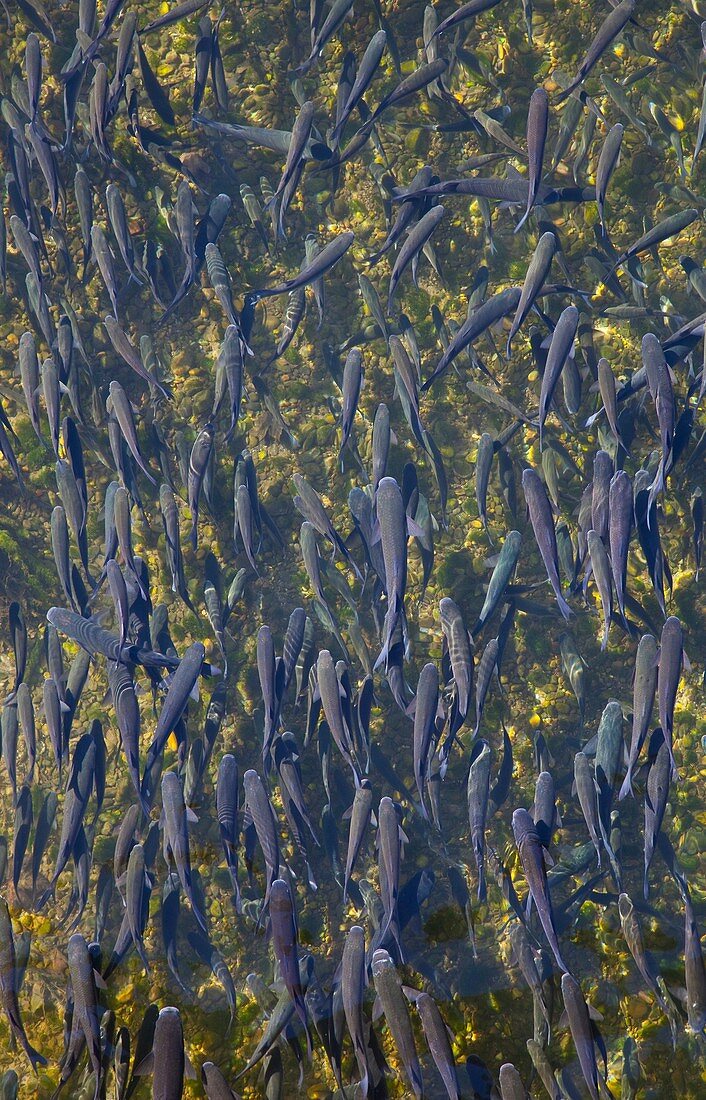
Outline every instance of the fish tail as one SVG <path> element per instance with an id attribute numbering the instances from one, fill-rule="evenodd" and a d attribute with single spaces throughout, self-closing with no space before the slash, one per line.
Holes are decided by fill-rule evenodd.
<path id="1" fill-rule="evenodd" d="M 634 797 L 634 793 L 632 787 L 632 766 L 630 766 L 627 772 L 620 789 L 618 797 L 619 802 L 622 800 L 629 794 Z"/>
<path id="2" fill-rule="evenodd" d="M 21 1044 L 32 1065 L 35 1075 L 38 1075 L 37 1065 L 47 1066 L 47 1059 L 30 1044 L 26 1036 L 23 1033 L 20 1037 Z"/>
<path id="3" fill-rule="evenodd" d="M 572 610 L 563 596 L 560 591 L 557 591 L 556 596 L 557 602 L 561 613 L 565 620 L 569 620 L 573 614 Z"/>

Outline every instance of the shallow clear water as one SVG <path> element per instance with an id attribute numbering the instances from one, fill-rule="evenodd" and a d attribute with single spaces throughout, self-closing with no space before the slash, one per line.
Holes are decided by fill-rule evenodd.
<path id="1" fill-rule="evenodd" d="M 488 903 L 461 910 L 451 890 L 447 867 L 456 866 L 474 899 L 478 882 L 468 829 L 466 779 L 475 722 L 474 703 L 440 789 L 440 833 L 418 814 L 412 760 L 412 721 L 397 706 L 378 671 L 369 733 L 405 789 L 393 788 L 378 764 L 369 770 L 375 808 L 384 794 L 399 800 L 406 837 L 400 883 L 423 871 L 435 876 L 430 892 L 404 929 L 405 983 L 432 993 L 449 1025 L 464 1095 L 471 1095 L 465 1064 L 478 1058 L 495 1079 L 502 1063 L 513 1062 L 532 1095 L 544 1095 L 525 1046 L 535 1032 L 532 997 L 509 949 L 508 920 L 514 920 L 495 871 L 502 860 L 524 906 L 527 889 L 510 828 L 513 809 L 533 806 L 537 750 L 554 777 L 561 820 L 552 844 L 555 913 L 597 874 L 586 828 L 572 785 L 574 754 L 593 738 L 608 700 L 620 702 L 629 744 L 635 643 L 616 621 L 601 652 L 601 607 L 593 580 L 571 594 L 571 635 L 585 663 L 585 722 L 561 666 L 559 639 L 564 631 L 526 515 L 519 475 L 531 463 L 558 495 L 557 515 L 577 538 L 578 506 L 598 448 L 616 449 L 602 419 L 585 427 L 600 403 L 593 377 L 598 356 L 606 356 L 620 384 L 640 366 L 640 338 L 650 330 L 662 339 L 702 310 L 678 260 L 683 253 L 702 263 L 702 162 L 681 182 L 674 145 L 680 144 L 690 169 L 702 97 L 699 21 L 685 6 L 642 5 L 638 24 L 607 50 L 585 85 L 603 115 L 591 137 L 585 108 L 554 172 L 550 171 L 562 119 L 555 70 L 573 74 L 609 7 L 563 3 L 536 5 L 530 46 L 521 5 L 507 1 L 463 24 L 449 89 L 466 112 L 508 108 L 501 125 L 524 148 L 528 98 L 539 83 L 548 89 L 551 107 L 544 165 L 550 184 L 573 185 L 592 186 L 607 125 L 625 124 L 621 159 L 609 186 L 606 221 L 618 252 L 667 215 L 696 205 L 701 214 L 682 234 L 643 256 L 644 305 L 661 313 L 625 320 L 602 311 L 620 304 L 583 260 L 595 246 L 596 202 L 544 207 L 561 237 L 567 271 L 554 262 L 551 279 L 578 289 L 546 296 L 515 339 L 510 362 L 503 357 L 508 321 L 474 345 L 492 380 L 463 355 L 421 401 L 421 418 L 442 456 L 449 484 L 448 527 L 443 529 L 438 487 L 429 459 L 414 438 L 395 390 L 392 358 L 361 297 L 357 274 L 368 274 L 385 305 L 394 251 L 371 268 L 366 261 L 387 235 L 387 186 L 406 186 L 425 162 L 442 180 L 464 176 L 466 158 L 508 150 L 488 135 L 433 130 L 461 119 L 452 106 L 424 90 L 383 118 L 372 142 L 345 168 L 333 195 L 330 172 L 310 163 L 285 221 L 286 239 L 275 252 L 266 212 L 267 250 L 243 209 L 239 187 L 277 186 L 285 157 L 190 125 L 197 15 L 145 38 L 146 57 L 171 100 L 177 126 L 159 122 L 136 71 L 141 123 L 167 135 L 188 176 L 199 217 L 219 191 L 233 199 L 220 244 L 238 309 L 247 291 L 275 284 L 300 270 L 308 231 L 323 245 L 339 232 L 354 230 L 354 245 L 326 279 L 322 325 L 309 288 L 305 318 L 284 356 L 271 364 L 288 296 L 264 300 L 256 311 L 238 431 L 227 441 L 227 399 L 216 418 L 215 473 L 210 505 L 202 498 L 198 551 L 188 545 L 190 519 L 178 464 L 211 414 L 225 318 L 204 270 L 176 313 L 163 325 L 149 289 L 129 282 L 113 239 L 120 322 L 135 344 L 148 333 L 175 399 L 157 401 L 115 353 L 100 322 L 112 306 L 96 268 L 83 283 L 73 156 L 89 147 L 85 165 L 94 190 L 94 214 L 110 238 L 103 194 L 111 179 L 121 189 L 138 255 L 148 238 L 168 256 L 179 284 L 185 261 L 166 217 L 183 174 L 137 147 L 122 103 L 108 133 L 119 167 L 102 164 L 90 144 L 86 79 L 71 156 L 56 154 L 67 201 L 58 218 L 76 269 L 67 277 L 55 241 L 47 234 L 46 292 L 55 324 L 70 301 L 89 365 L 75 352 L 85 422 L 79 429 L 87 468 L 89 561 L 94 578 L 103 567 L 104 491 L 114 475 L 104 406 L 110 380 L 119 379 L 133 402 L 141 450 L 158 476 L 157 424 L 179 501 L 186 578 L 195 615 L 171 591 L 157 491 L 138 473 L 144 513 L 132 508 L 132 546 L 148 565 L 153 605 L 168 604 L 170 636 L 180 656 L 193 640 L 203 640 L 209 661 L 223 665 L 202 599 L 209 552 L 220 564 L 223 601 L 237 569 L 246 569 L 245 588 L 226 626 L 227 706 L 205 779 L 192 800 L 191 859 L 204 893 L 211 940 L 226 961 L 239 996 L 231 1030 L 225 994 L 185 938 L 195 926 L 183 895 L 177 958 L 191 997 L 180 992 L 165 964 L 159 916 L 167 865 L 158 850 L 145 940 L 150 977 L 133 951 L 111 976 L 100 1001 L 134 1037 L 149 1002 L 180 1008 L 190 1062 L 215 1061 L 232 1082 L 262 1034 L 263 1014 L 244 983 L 248 973 L 273 983 L 272 952 L 252 917 L 265 883 L 259 850 L 251 881 L 239 860 L 246 915 L 235 914 L 215 810 L 215 776 L 222 753 L 233 752 L 241 769 L 262 769 L 263 709 L 256 660 L 257 631 L 268 623 L 280 654 L 289 614 L 303 605 L 315 625 L 314 650 L 344 651 L 317 615 L 301 555 L 292 474 L 299 471 L 318 492 L 344 539 L 353 527 L 346 502 L 351 488 L 369 484 L 374 411 L 386 401 L 395 435 L 386 472 L 402 483 L 404 464 L 412 461 L 434 520 L 434 565 L 425 590 L 418 541 L 410 539 L 407 606 L 412 649 L 404 674 L 412 690 L 425 661 L 442 662 L 439 599 L 452 596 L 472 629 L 499 546 L 513 527 L 524 536 L 515 582 L 521 601 L 479 728 L 493 749 L 492 778 L 501 764 L 504 722 L 515 760 L 509 795 L 487 821 Z M 15 813 L 6 762 L 0 765 L 0 827 L 10 854 L 2 889 L 17 932 L 31 932 L 31 951 L 19 998 L 29 1040 L 50 1062 L 35 1080 L 0 1017 L 0 1069 L 19 1073 L 21 1096 L 50 1096 L 60 1077 L 72 864 L 60 876 L 54 901 L 34 911 L 54 865 L 64 804 L 42 704 L 45 610 L 65 603 L 51 557 L 50 512 L 58 502 L 52 450 L 37 440 L 24 405 L 17 363 L 20 335 L 36 326 L 25 296 L 26 265 L 10 234 L 7 291 L 0 299 L 2 403 L 18 436 L 12 440 L 28 490 L 23 497 L 3 462 L 0 513 L 0 591 L 4 623 L 11 600 L 20 601 L 29 633 L 27 672 L 37 723 L 37 764 L 30 790 L 35 824 L 48 791 L 59 793 L 59 812 L 32 898 L 31 839 L 16 893 L 11 883 Z M 616 884 L 604 856 L 602 872 L 561 931 L 562 951 L 587 1000 L 601 1013 L 610 1088 L 616 1096 L 699 1097 L 705 1088 L 703 1046 L 680 1015 L 676 1050 L 664 1015 L 635 967 L 620 930 Z M 680 780 L 672 785 L 663 825 L 689 883 L 698 927 L 706 921 L 703 664 L 705 648 L 703 581 L 695 579 L 690 502 L 704 475 L 703 459 L 688 462 L 704 426 L 697 409 L 691 438 L 660 503 L 661 540 L 674 575 L 666 612 L 681 618 L 688 661 L 678 692 L 673 736 Z M 439 319 L 452 331 L 466 320 L 467 295 L 482 264 L 489 269 L 488 296 L 522 282 L 539 233 L 535 216 L 515 235 L 521 209 L 492 206 L 492 241 L 477 201 L 448 196 L 443 220 L 432 240 L 437 271 L 421 257 L 416 288 L 406 271 L 387 319 L 395 331 L 402 307 L 416 333 L 425 378 L 440 359 Z M 228 7 L 219 33 L 230 105 L 219 113 L 209 82 L 201 110 L 218 121 L 290 129 L 298 108 L 287 74 L 309 53 L 309 8 L 250 2 Z M 593 350 L 577 343 L 575 361 L 582 380 L 579 411 L 568 413 L 561 384 L 547 423 L 543 462 L 534 426 L 521 425 L 508 444 L 518 500 L 514 516 L 501 492 L 494 458 L 487 497 L 487 535 L 477 512 L 475 466 L 480 435 L 503 436 L 514 416 L 465 388 L 478 380 L 534 418 L 542 379 L 527 336 L 534 323 L 543 339 L 565 305 L 582 302 L 593 327 Z M 329 992 L 350 925 L 364 923 L 368 945 L 375 930 L 368 912 L 343 900 L 325 847 L 309 849 L 318 890 L 307 889 L 304 862 L 291 841 L 274 772 L 273 797 L 296 900 L 300 945 L 312 952 L 321 989 Z M 108 751 L 106 794 L 93 837 L 88 903 L 77 927 L 89 942 L 94 939 L 98 875 L 111 868 L 120 823 L 134 799 L 108 689 L 105 658 L 92 666 L 72 725 L 71 752 L 94 718 L 101 721 Z M 658 854 L 650 871 L 650 898 L 639 916 L 646 947 L 680 1010 L 684 973 L 684 915 L 680 893 Z M 324 586 L 343 638 L 354 691 L 365 675 L 358 632 L 372 665 L 381 647 L 369 595 L 339 556 Z M 374 5 L 359 5 L 301 83 L 325 139 L 345 49 L 360 57 L 378 25 Z M 254 574 L 233 534 L 233 468 L 246 445 L 256 466 L 259 496 L 282 534 L 284 549 L 264 538 Z M 76 6 L 47 5 L 60 45 L 40 39 L 45 69 L 41 117 L 58 142 L 64 130 L 58 73 L 73 46 Z M 617 800 L 622 760 L 612 807 L 619 810 L 621 883 L 636 904 L 642 900 L 644 774 L 638 773 L 634 799 Z M 339 464 L 340 375 L 350 337 L 362 350 L 365 378 L 350 446 Z M 548 1058 L 579 1096 L 584 1088 L 555 973 L 545 988 L 553 1012 Z M 382 5 L 406 75 L 422 60 L 423 3 Z M 631 401 L 637 433 L 624 469 L 655 468 L 660 445 L 654 404 L 644 393 Z M 330 760 L 331 815 L 344 865 L 353 788 L 349 770 L 333 745 Z M 13 30 L 2 27 L 3 93 L 17 96 L 28 26 L 12 4 Z M 626 583 L 659 635 L 663 622 L 634 533 Z M 306 803 L 317 832 L 326 799 L 315 735 L 300 755 Z M 312 1097 L 336 1091 L 334 1076 L 318 1041 L 302 1087 Z M 143 762 L 157 722 L 149 680 L 138 673 Z M 306 683 L 298 706 L 290 689 L 281 717 L 302 748 L 307 726 Z M 392 1040 L 381 1018 L 374 1025 L 390 1064 L 389 1095 L 407 1095 Z M 186 722 L 190 744 L 200 735 L 214 681 L 205 678 Z M 101 940 L 103 967 L 109 961 L 124 909 L 115 889 Z M 365 99 L 373 108 L 399 80 L 389 51 Z M 604 74 L 620 82 L 652 144 L 605 92 Z M 415 1032 L 429 1097 L 445 1095 L 416 1019 Z M 372 827 L 353 877 L 379 884 Z M 633 1038 L 642 1070 L 636 1093 L 623 1073 L 625 1039 Z M 510 152 L 481 175 L 525 173 L 525 158 Z M 690 364 L 674 366 L 677 416 L 686 406 Z M 15 678 L 8 630 L 0 657 L 4 696 Z M 283 1096 L 297 1092 L 297 1062 L 285 1046 Z M 93 1095 L 82 1060 L 64 1095 Z M 499 627 L 498 612 L 475 640 L 476 663 Z M 233 1086 L 245 1095 L 263 1095 L 259 1068 Z M 117 631 L 106 587 L 92 607 Z M 342 1082 L 358 1080 L 349 1041 L 345 1041 Z M 142 27 L 167 7 L 130 5 Z M 652 100 L 667 114 L 674 146 L 649 111 Z M 36 165 L 31 184 L 35 202 L 47 203 L 46 186 Z M 17 784 L 27 777 L 26 749 L 19 734 Z M 163 768 L 185 767 L 172 738 Z M 113 75 L 116 32 L 100 52 Z M 66 671 L 78 647 L 62 636 Z M 361 620 L 356 634 L 353 609 L 339 589 L 345 583 Z M 448 56 L 454 32 L 440 38 L 439 55 Z M 630 279 L 621 274 L 625 301 L 634 306 Z M 42 434 L 49 441 L 46 411 L 39 395 Z M 538 945 L 549 955 L 543 932 L 533 919 Z M 149 1095 L 150 1077 L 144 1077 L 134 1095 Z M 64 394 L 60 416 L 77 416 Z M 184 1095 L 202 1095 L 200 1084 L 187 1082 Z M 50 353 L 38 329 L 39 362 Z"/>

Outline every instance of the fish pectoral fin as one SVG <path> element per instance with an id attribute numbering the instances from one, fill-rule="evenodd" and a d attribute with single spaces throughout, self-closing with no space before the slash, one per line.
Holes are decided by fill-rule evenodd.
<path id="1" fill-rule="evenodd" d="M 145 1076 L 153 1073 L 154 1067 L 154 1052 L 150 1051 L 140 1063 L 133 1070 L 133 1076 Z"/>
<path id="2" fill-rule="evenodd" d="M 102 990 L 106 990 L 108 987 L 102 975 L 98 971 L 94 969 L 93 974 L 94 980 L 96 987 Z"/>
<path id="3" fill-rule="evenodd" d="M 410 1002 L 416 1004 L 417 1000 L 421 994 L 421 991 L 414 988 L 406 985 L 402 985 L 402 990 L 404 994 Z"/>
<path id="4" fill-rule="evenodd" d="M 380 998 L 376 995 L 372 1011 L 372 1022 L 375 1023 L 383 1014 L 383 1007 Z"/>
<path id="5" fill-rule="evenodd" d="M 184 1054 L 185 1066 L 185 1076 L 190 1080 L 197 1080 L 197 1074 L 195 1069 L 188 1055 L 185 1050 Z"/>

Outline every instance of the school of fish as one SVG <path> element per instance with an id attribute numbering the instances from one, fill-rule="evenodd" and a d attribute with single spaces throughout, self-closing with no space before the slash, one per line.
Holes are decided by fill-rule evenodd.
<path id="1" fill-rule="evenodd" d="M 0 818 L 0 1098 L 278 1097 L 645 1098 L 706 1095 L 706 870 L 699 858 L 706 845 L 706 606 L 701 579 L 706 461 L 706 281 L 701 153 L 706 139 L 706 29 L 697 2 L 658 7 L 627 0 L 582 5 L 512 0 L 358 0 L 264 3 L 2 0 L 0 283 L 0 612 L 2 616 Z"/>

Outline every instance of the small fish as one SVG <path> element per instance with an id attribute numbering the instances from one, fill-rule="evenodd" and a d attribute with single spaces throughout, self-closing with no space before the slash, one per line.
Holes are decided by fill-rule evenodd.
<path id="1" fill-rule="evenodd" d="M 565 619 L 569 619 L 572 613 L 570 608 L 562 594 L 558 572 L 556 533 L 550 505 L 544 485 L 535 470 L 529 467 L 523 471 L 522 484 L 536 541 L 560 610 Z"/>
<path id="2" fill-rule="evenodd" d="M 606 18 L 593 39 L 575 76 L 557 98 L 557 103 L 561 102 L 575 91 L 584 81 L 613 41 L 621 32 L 633 15 L 635 7 L 635 0 L 620 0 Z"/>
<path id="3" fill-rule="evenodd" d="M 529 105 L 527 123 L 528 171 L 528 181 L 529 185 L 526 209 L 514 232 L 517 232 L 526 221 L 536 201 L 541 182 L 545 147 L 548 129 L 549 111 L 549 102 L 546 90 L 542 87 L 538 87 L 531 95 Z"/>
<path id="4" fill-rule="evenodd" d="M 569 971 L 562 958 L 557 936 L 551 900 L 548 887 L 543 851 L 535 825 L 527 810 L 518 809 L 513 812 L 512 825 L 522 867 L 542 926 L 559 968 L 567 975 Z"/>
<path id="5" fill-rule="evenodd" d="M 620 800 L 632 791 L 632 775 L 635 768 L 651 722 L 657 687 L 658 663 L 658 647 L 655 639 L 650 633 L 641 637 L 637 648 L 633 681 L 633 708 L 632 731 L 629 751 L 627 772 L 619 794 Z"/>
<path id="6" fill-rule="evenodd" d="M 421 1069 L 414 1041 L 414 1037 L 400 977 L 388 952 L 382 949 L 374 951 L 372 962 L 372 977 L 385 1017 L 389 1029 L 400 1057 L 406 1078 L 415 1097 L 420 1100 L 423 1095 L 423 1086 Z"/>
<path id="7" fill-rule="evenodd" d="M 48 1064 L 46 1059 L 31 1046 L 27 1037 L 21 1015 L 18 998 L 19 990 L 19 977 L 14 934 L 8 908 L 4 899 L 0 897 L 0 1001 L 7 1017 L 11 1033 L 27 1055 L 35 1074 L 39 1073 L 36 1066 Z"/>

